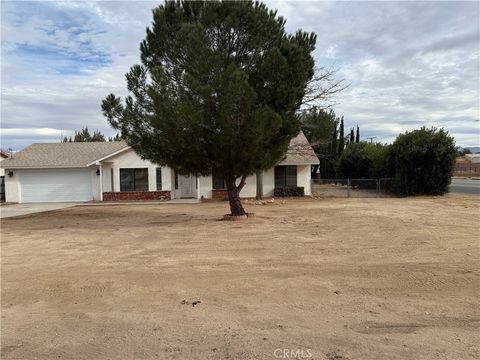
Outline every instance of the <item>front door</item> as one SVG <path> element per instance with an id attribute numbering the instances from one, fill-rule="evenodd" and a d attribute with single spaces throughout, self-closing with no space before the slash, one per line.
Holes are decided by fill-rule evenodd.
<path id="1" fill-rule="evenodd" d="M 196 196 L 196 182 L 197 180 L 195 175 L 178 175 L 178 187 L 180 198 L 195 198 Z"/>

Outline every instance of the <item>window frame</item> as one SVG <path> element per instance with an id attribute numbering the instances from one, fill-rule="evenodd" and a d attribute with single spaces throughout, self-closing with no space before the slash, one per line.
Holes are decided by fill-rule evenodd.
<path id="1" fill-rule="evenodd" d="M 275 166 L 274 171 L 274 188 L 285 187 L 298 187 L 298 173 L 296 165 L 282 165 L 280 166 Z"/>
<path id="2" fill-rule="evenodd" d="M 149 183 L 148 168 L 120 168 L 119 170 L 120 188 L 120 192 L 144 192 L 149 191 Z M 126 186 L 124 179 L 122 182 L 122 176 L 126 175 L 131 177 L 131 183 Z M 140 179 L 142 182 L 147 182 L 140 185 Z M 141 179 L 140 176 L 145 177 Z"/>

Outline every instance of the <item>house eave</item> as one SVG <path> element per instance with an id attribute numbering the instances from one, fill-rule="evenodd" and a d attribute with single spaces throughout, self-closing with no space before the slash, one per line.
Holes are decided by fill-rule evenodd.
<path id="1" fill-rule="evenodd" d="M 294 162 L 279 162 L 281 163 L 277 163 L 276 166 L 300 166 L 315 165 L 319 165 L 319 163 L 309 162 L 304 163 Z"/>
<path id="2" fill-rule="evenodd" d="M 75 165 L 71 165 L 73 166 L 10 166 L 0 167 L 7 170 L 22 169 L 67 169 L 82 168 L 86 168 L 90 166 Z"/>
<path id="3" fill-rule="evenodd" d="M 93 165 L 98 165 L 103 161 L 109 158 L 119 154 L 132 148 L 130 147 L 132 146 L 127 146 L 114 152 L 105 156 L 95 160 L 87 164 L 87 167 Z"/>

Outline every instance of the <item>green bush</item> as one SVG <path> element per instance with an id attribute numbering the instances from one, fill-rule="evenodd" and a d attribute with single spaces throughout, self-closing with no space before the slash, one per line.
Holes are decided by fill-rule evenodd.
<path id="1" fill-rule="evenodd" d="M 394 189 L 398 194 L 407 196 L 424 194 L 433 195 L 442 195 L 448 192 L 449 187 L 455 164 L 456 152 L 454 140 L 448 133 L 442 129 L 438 130 L 434 128 L 430 129 L 423 127 L 421 129 L 399 135 L 390 148 L 390 169 L 393 174 L 394 180 Z"/>
<path id="2" fill-rule="evenodd" d="M 300 197 L 304 196 L 304 187 L 295 187 L 291 186 L 293 187 L 276 187 L 274 190 L 274 196 L 277 197 Z"/>
<path id="3" fill-rule="evenodd" d="M 359 143 L 353 143 L 349 144 L 342 154 L 338 161 L 337 168 L 338 178 L 361 179 L 374 179 L 383 178 L 391 176 L 389 172 L 388 159 L 388 146 L 378 143 L 370 143 L 363 142 Z"/>

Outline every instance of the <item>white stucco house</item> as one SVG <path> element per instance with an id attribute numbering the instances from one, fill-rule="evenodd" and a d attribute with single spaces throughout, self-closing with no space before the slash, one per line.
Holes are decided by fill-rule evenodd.
<path id="1" fill-rule="evenodd" d="M 5 176 L 5 172 L 3 168 L 0 168 L 0 201 L 3 202 L 5 201 Z M 2 151 L 0 151 L 0 162 L 9 157 L 10 155 L 9 153 Z"/>
<path id="2" fill-rule="evenodd" d="M 7 159 L 10 155 L 9 153 L 2 151 L 0 151 L 0 162 L 4 160 L 5 159 Z M 3 168 L 0 168 L 0 177 L 3 177 L 5 175 L 4 170 Z"/>
<path id="3" fill-rule="evenodd" d="M 5 172 L 5 185 L 6 201 L 17 203 L 42 202 L 70 202 L 132 200 L 166 200 L 178 198 L 189 198 L 206 199 L 226 197 L 226 190 L 222 179 L 214 174 L 208 176 L 184 175 L 176 174 L 174 169 L 143 160 L 124 141 L 112 142 L 58 143 L 35 143 L 1 162 L 0 166 Z M 263 172 L 263 194 L 267 197 L 273 196 L 275 187 L 295 186 L 303 187 L 306 196 L 311 195 L 311 165 L 320 163 L 318 158 L 302 132 L 292 140 L 285 158 L 274 167 Z M 246 184 L 241 193 L 241 197 L 256 197 L 256 175 L 247 178 Z"/>

